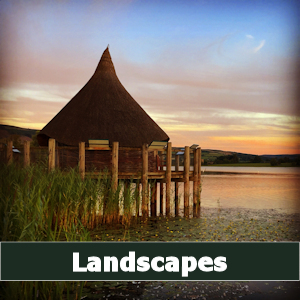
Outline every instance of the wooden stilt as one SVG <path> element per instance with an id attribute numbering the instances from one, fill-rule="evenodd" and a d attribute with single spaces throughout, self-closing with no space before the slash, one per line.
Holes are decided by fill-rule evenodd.
<path id="1" fill-rule="evenodd" d="M 164 212 L 164 206 L 163 204 L 164 194 L 163 190 L 164 192 L 164 184 L 162 180 L 160 182 L 160 215 L 163 216 Z"/>
<path id="2" fill-rule="evenodd" d="M 148 184 L 148 145 L 146 144 L 145 143 L 142 147 L 142 214 L 143 218 L 145 218 L 149 216 L 149 211 Z"/>
<path id="3" fill-rule="evenodd" d="M 81 178 L 84 179 L 85 175 L 85 142 L 80 142 L 79 145 L 79 170 Z"/>
<path id="4" fill-rule="evenodd" d="M 55 139 L 50 138 L 48 142 L 48 154 L 49 152 L 48 159 L 48 170 L 49 172 L 55 169 Z"/>
<path id="5" fill-rule="evenodd" d="M 29 141 L 25 141 L 24 144 L 24 167 L 26 167 L 30 165 L 30 143 Z"/>
<path id="6" fill-rule="evenodd" d="M 179 182 L 175 182 L 175 215 L 176 217 L 179 216 Z M 175 155 L 175 171 L 179 171 L 179 155 Z"/>
<path id="7" fill-rule="evenodd" d="M 118 164 L 119 146 L 119 142 L 113 142 L 112 147 L 112 165 L 111 169 L 112 183 L 112 188 L 114 192 L 116 192 L 118 185 Z"/>
<path id="8" fill-rule="evenodd" d="M 201 200 L 201 189 L 202 191 L 201 182 L 201 166 L 202 162 L 201 155 L 201 148 L 196 149 L 198 150 L 198 200 L 197 200 L 200 206 Z"/>
<path id="9" fill-rule="evenodd" d="M 151 199 L 151 215 L 153 216 L 157 216 L 158 203 L 157 202 L 157 185 L 158 185 L 156 180 L 153 180 L 152 184 Z M 154 157 L 157 162 L 157 160 L 158 151 L 154 150 Z"/>
<path id="10" fill-rule="evenodd" d="M 117 192 L 118 184 L 118 169 L 119 149 L 119 142 L 113 142 L 112 145 L 112 158 L 111 173 L 111 177 L 112 183 L 111 181 L 112 190 L 114 194 L 114 201 L 115 199 L 114 208 L 114 215 L 113 219 L 117 222 L 119 219 L 119 196 L 115 194 Z M 125 198 L 124 200 L 124 217 L 125 215 Z M 124 188 L 126 187 L 126 183 L 124 181 Z M 126 189 L 124 192 L 124 197 L 125 195 Z"/>
<path id="11" fill-rule="evenodd" d="M 196 217 L 197 215 L 196 207 L 198 202 L 198 188 L 199 190 L 198 181 L 198 173 L 199 169 L 198 162 L 198 149 L 194 149 L 193 151 L 194 161 L 194 169 L 193 176 L 194 174 L 193 185 L 193 217 Z"/>
<path id="12" fill-rule="evenodd" d="M 190 187 L 189 180 L 190 162 L 190 149 L 187 145 L 185 148 L 184 159 L 184 216 L 188 218 L 189 216 L 189 203 Z"/>
<path id="13" fill-rule="evenodd" d="M 167 217 L 170 216 L 170 210 L 171 192 L 171 172 L 172 154 L 172 143 L 170 142 L 168 142 L 167 147 L 166 167 L 166 215 Z"/>

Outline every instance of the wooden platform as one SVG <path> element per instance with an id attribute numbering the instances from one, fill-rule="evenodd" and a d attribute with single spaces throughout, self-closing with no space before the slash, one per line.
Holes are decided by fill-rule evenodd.
<path id="1" fill-rule="evenodd" d="M 179 157 L 176 153 L 176 149 L 172 149 L 172 143 L 168 142 L 166 148 L 150 148 L 145 144 L 140 148 L 120 148 L 118 142 L 113 142 L 111 147 L 88 147 L 82 141 L 77 149 L 79 171 L 83 181 L 86 176 L 94 178 L 101 178 L 101 171 L 88 172 L 86 169 L 86 151 L 104 151 L 110 153 L 106 157 L 105 163 L 111 179 L 111 188 L 116 191 L 118 187 L 119 181 L 130 182 L 136 183 L 137 189 L 141 184 L 142 204 L 142 216 L 149 216 L 149 205 L 151 202 L 151 216 L 156 215 L 156 209 L 159 205 L 161 212 L 165 200 L 166 216 L 170 215 L 170 207 L 171 201 L 174 201 L 175 207 L 175 215 L 178 215 L 179 209 L 178 183 L 184 183 L 184 215 L 189 216 L 190 182 L 193 182 L 193 207 L 200 206 L 201 178 L 201 148 L 196 148 L 192 149 L 186 145 L 184 151 L 184 160 L 183 171 L 179 171 Z M 74 149 L 74 147 L 57 147 L 55 139 L 49 139 L 48 148 L 48 168 L 49 172 L 59 166 L 58 159 L 58 149 Z M 124 172 L 118 169 L 125 169 L 120 166 L 119 155 L 121 153 L 128 155 L 128 161 L 122 157 L 122 164 L 130 163 L 130 151 L 135 152 L 134 161 L 136 165 L 141 166 L 140 170 L 134 171 Z M 24 166 L 30 165 L 30 142 L 24 142 Z M 12 141 L 7 148 L 7 163 L 11 164 L 13 159 L 12 150 Z M 175 197 L 171 199 L 171 183 L 175 181 Z M 174 171 L 172 171 L 172 152 L 175 154 Z M 191 163 L 190 154 L 193 153 L 193 171 L 190 171 Z M 160 185 L 160 200 L 157 199 L 157 194 L 158 182 Z M 153 172 L 153 159 L 158 162 Z M 151 170 L 149 170 L 149 156 L 151 156 Z M 153 189 L 149 191 L 150 181 Z M 140 153 L 140 156 L 136 157 L 136 153 Z"/>

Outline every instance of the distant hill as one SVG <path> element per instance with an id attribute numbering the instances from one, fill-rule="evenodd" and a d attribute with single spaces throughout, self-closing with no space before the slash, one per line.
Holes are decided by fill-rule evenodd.
<path id="1" fill-rule="evenodd" d="M 213 161 L 217 158 L 223 156 L 230 156 L 235 155 L 239 158 L 239 162 L 249 162 L 254 160 L 255 158 L 260 157 L 262 161 L 269 161 L 273 158 L 274 158 L 278 159 L 287 157 L 291 160 L 295 160 L 300 157 L 300 155 L 298 154 L 290 155 L 292 154 L 276 155 L 257 155 L 241 153 L 237 152 L 227 151 L 218 150 L 206 149 L 202 149 L 202 159 L 206 160 L 207 161 Z"/>
<path id="2" fill-rule="evenodd" d="M 37 130 L 27 128 L 27 129 L 19 127 L 7 125 L 4 125 L 0 124 L 0 139 L 9 137 L 10 135 L 14 135 L 25 136 L 30 138 L 35 134 Z"/>
<path id="3" fill-rule="evenodd" d="M 232 156 L 236 155 L 238 158 L 240 163 L 241 162 L 250 162 L 254 160 L 256 159 L 254 158 L 260 157 L 263 163 L 264 162 L 269 161 L 273 158 L 274 158 L 278 159 L 287 157 L 291 160 L 294 160 L 300 157 L 300 155 L 297 154 L 293 155 L 288 154 L 284 155 L 258 155 L 242 153 L 238 152 L 228 151 L 209 149 L 202 149 L 201 154 L 201 158 L 207 162 L 214 162 L 217 158 L 221 157 Z M 180 150 L 184 151 L 184 147 L 177 147 L 178 150 Z M 182 154 L 183 156 L 183 151 Z"/>
<path id="4" fill-rule="evenodd" d="M 240 161 L 247 162 L 254 158 L 256 155 L 240 153 L 236 152 L 228 151 L 217 150 L 207 149 L 202 149 L 202 159 L 209 161 L 213 161 L 217 158 L 223 156 L 227 156 L 236 154 L 238 157 Z"/>

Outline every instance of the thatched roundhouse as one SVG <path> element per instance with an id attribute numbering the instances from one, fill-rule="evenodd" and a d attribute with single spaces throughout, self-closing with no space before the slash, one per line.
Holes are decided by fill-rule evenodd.
<path id="1" fill-rule="evenodd" d="M 152 141 L 168 141 L 169 137 L 150 117 L 126 90 L 117 77 L 113 63 L 108 48 L 104 52 L 94 74 L 86 84 L 66 105 L 40 132 L 38 136 L 38 141 L 41 146 L 47 146 L 49 138 L 54 138 L 60 145 L 77 146 L 79 142 L 84 142 L 87 144 L 89 140 L 109 140 L 110 145 L 115 141 L 119 142 L 120 147 L 140 147 L 144 144 L 151 144 Z"/>

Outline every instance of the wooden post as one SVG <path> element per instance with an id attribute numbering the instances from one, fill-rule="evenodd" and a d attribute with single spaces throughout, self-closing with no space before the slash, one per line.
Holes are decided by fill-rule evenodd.
<path id="1" fill-rule="evenodd" d="M 151 215 L 153 216 L 157 216 L 157 185 L 158 185 L 156 180 L 155 179 L 152 183 L 151 188 L 152 186 L 151 193 Z M 157 161 L 158 150 L 154 150 L 154 152 L 153 152 L 155 160 Z"/>
<path id="2" fill-rule="evenodd" d="M 49 172 L 55 169 L 55 139 L 50 138 L 48 142 L 48 170 Z"/>
<path id="3" fill-rule="evenodd" d="M 198 202 L 200 206 L 201 200 L 201 162 L 202 164 L 201 155 L 201 148 L 198 148 Z"/>
<path id="4" fill-rule="evenodd" d="M 190 185 L 189 180 L 190 162 L 190 148 L 187 146 L 185 146 L 184 161 L 184 216 L 188 218 L 189 216 L 189 203 Z"/>
<path id="5" fill-rule="evenodd" d="M 149 216 L 149 209 L 148 186 L 148 146 L 147 144 L 143 144 L 142 149 L 142 214 L 143 218 L 145 218 Z"/>
<path id="6" fill-rule="evenodd" d="M 84 179 L 85 175 L 85 142 L 80 142 L 79 145 L 79 171 L 82 179 Z"/>
<path id="7" fill-rule="evenodd" d="M 196 217 L 197 215 L 196 206 L 197 208 L 198 200 L 198 188 L 199 190 L 198 181 L 198 174 L 199 168 L 198 163 L 198 149 L 194 149 L 193 151 L 194 159 L 194 167 L 193 165 L 194 170 L 193 175 L 194 175 L 193 184 L 193 217 Z"/>
<path id="8" fill-rule="evenodd" d="M 163 200 L 164 194 L 163 192 L 164 188 L 164 184 L 162 179 L 160 182 L 160 215 L 163 216 Z"/>
<path id="9" fill-rule="evenodd" d="M 198 183 L 199 165 L 198 167 L 199 162 L 198 149 L 194 149 L 193 151 L 194 157 L 194 171 L 193 190 L 193 202 L 195 206 L 197 203 L 198 187 L 199 189 Z"/>
<path id="10" fill-rule="evenodd" d="M 171 189 L 171 172 L 172 154 L 172 143 L 170 142 L 168 142 L 167 147 L 166 166 L 166 216 L 169 216 L 170 214 L 170 207 Z"/>
<path id="11" fill-rule="evenodd" d="M 201 210 L 200 201 L 201 203 L 201 162 L 201 148 L 198 148 L 197 151 L 198 166 L 198 170 L 197 187 L 197 199 L 196 210 L 193 212 L 194 216 L 195 217 L 200 218 Z"/>
<path id="12" fill-rule="evenodd" d="M 176 217 L 179 216 L 179 182 L 175 182 L 175 215 Z M 179 171 L 179 155 L 175 155 L 175 171 Z"/>
<path id="13" fill-rule="evenodd" d="M 112 159 L 111 174 L 111 178 L 112 182 L 111 183 L 113 192 L 116 193 L 116 192 L 118 188 L 118 167 L 119 147 L 119 142 L 113 142 L 112 145 Z M 113 218 L 115 222 L 118 222 L 119 218 L 119 201 L 115 201 L 117 202 L 114 205 L 114 209 Z M 126 217 L 125 210 L 125 200 L 128 186 L 126 180 L 124 182 L 124 204 L 123 217 L 127 218 Z M 117 200 L 116 197 L 115 200 Z"/>
<path id="14" fill-rule="evenodd" d="M 30 165 L 30 143 L 29 141 L 25 141 L 24 144 L 24 167 L 26 167 Z"/>
<path id="15" fill-rule="evenodd" d="M 114 192 L 116 192 L 118 185 L 118 166 L 119 142 L 113 142 L 112 147 L 112 166 L 111 170 L 112 180 L 112 188 Z"/>

